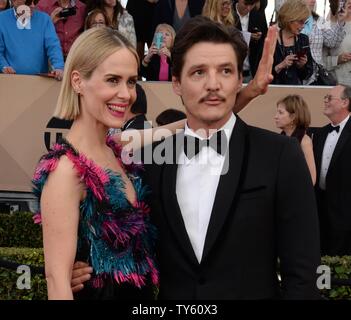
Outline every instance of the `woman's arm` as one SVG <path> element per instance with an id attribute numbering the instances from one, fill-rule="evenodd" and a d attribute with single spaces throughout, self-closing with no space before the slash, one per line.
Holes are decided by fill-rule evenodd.
<path id="1" fill-rule="evenodd" d="M 236 113 L 243 109 L 248 103 L 255 98 L 260 95 L 265 94 L 268 89 L 268 85 L 272 82 L 273 78 L 272 71 L 272 67 L 274 58 L 274 54 L 277 41 L 277 26 L 271 26 L 268 30 L 267 35 L 264 42 L 264 46 L 262 56 L 256 73 L 254 78 L 249 82 L 249 84 L 240 91 L 237 97 L 235 107 L 234 105 L 233 111 Z"/>
<path id="2" fill-rule="evenodd" d="M 49 176 L 43 189 L 40 203 L 41 207 L 45 264 L 45 269 L 48 293 L 48 299 L 52 300 L 72 300 L 73 296 L 71 288 L 71 277 L 72 267 L 75 259 L 77 243 L 77 236 L 79 216 L 79 205 L 83 195 L 83 188 L 77 176 L 72 163 L 66 157 L 62 157 L 59 162 L 57 168 Z"/>
<path id="3" fill-rule="evenodd" d="M 313 146 L 311 138 L 309 136 L 305 135 L 302 140 L 301 143 L 301 147 L 303 151 L 311 176 L 313 185 L 315 185 L 316 181 L 316 168 L 313 151 Z"/>
<path id="4" fill-rule="evenodd" d="M 139 130 L 126 130 L 121 133 L 116 134 L 112 136 L 115 142 L 116 142 L 129 150 L 136 150 L 141 148 L 146 145 L 151 144 L 154 142 L 161 141 L 161 140 L 177 133 L 177 129 L 178 130 L 184 129 L 186 118 L 166 125 L 154 128 Z"/>

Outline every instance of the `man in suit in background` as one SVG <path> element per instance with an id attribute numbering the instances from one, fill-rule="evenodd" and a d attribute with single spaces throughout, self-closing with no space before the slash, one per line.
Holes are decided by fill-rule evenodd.
<path id="1" fill-rule="evenodd" d="M 351 159 L 351 122 L 350 118 L 351 104 L 351 87 L 344 85 L 338 85 L 331 89 L 329 94 L 324 97 L 324 115 L 329 119 L 331 123 L 321 128 L 312 128 L 313 138 L 314 154 L 316 162 L 317 173 L 316 194 L 320 221 L 321 235 L 321 247 L 323 255 L 351 255 L 351 211 L 350 207 L 351 191 L 351 173 L 350 169 Z"/>
<path id="2" fill-rule="evenodd" d="M 184 131 L 166 139 L 146 152 L 152 152 L 152 163 L 144 161 L 152 191 L 151 216 L 158 229 L 157 252 L 160 272 L 159 299 L 191 299 L 195 300 L 216 299 L 310 299 L 318 297 L 316 285 L 316 270 L 320 262 L 319 232 L 317 212 L 311 178 L 300 147 L 296 140 L 247 125 L 232 111 L 242 84 L 242 70 L 247 48 L 239 33 L 235 37 L 224 26 L 199 15 L 186 23 L 176 37 L 173 53 L 173 86 L 175 93 L 181 97 L 187 113 L 187 123 Z M 74 269 L 72 286 L 81 287 L 81 273 Z M 281 285 L 277 276 L 278 270 L 281 276 Z"/>
<path id="3" fill-rule="evenodd" d="M 264 11 L 256 11 L 255 6 L 261 1 L 257 0 L 234 0 L 234 14 L 236 15 L 237 27 L 240 30 L 244 32 L 244 36 L 246 34 L 250 35 L 249 46 L 249 50 L 248 57 L 245 59 L 244 64 L 243 75 L 245 83 L 254 77 L 261 57 L 265 38 L 267 33 L 267 23 Z"/>

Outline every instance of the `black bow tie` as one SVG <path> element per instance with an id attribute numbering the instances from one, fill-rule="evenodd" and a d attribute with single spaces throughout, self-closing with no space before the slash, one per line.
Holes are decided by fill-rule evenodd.
<path id="1" fill-rule="evenodd" d="M 338 126 L 332 126 L 330 123 L 328 126 L 328 132 L 330 133 L 334 131 L 334 130 L 338 133 L 340 129 L 340 128 L 339 124 Z"/>
<path id="2" fill-rule="evenodd" d="M 219 154 L 224 155 L 227 148 L 227 138 L 225 133 L 222 129 L 215 134 L 214 133 L 210 139 L 205 139 L 201 140 L 196 137 L 184 135 L 184 152 L 186 156 L 190 159 L 200 152 L 202 148 L 206 146 L 212 148 Z"/>

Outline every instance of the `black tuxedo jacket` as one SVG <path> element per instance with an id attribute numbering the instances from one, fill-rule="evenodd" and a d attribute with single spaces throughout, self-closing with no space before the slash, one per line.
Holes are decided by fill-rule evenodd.
<path id="1" fill-rule="evenodd" d="M 351 173 L 350 169 L 351 159 L 351 117 L 347 122 L 340 136 L 334 151 L 332 157 L 328 170 L 326 178 L 326 205 L 327 219 L 331 228 L 335 229 L 351 231 L 351 214 L 350 210 L 351 188 Z M 328 125 L 321 128 L 311 128 L 315 162 L 316 160 L 317 177 L 316 188 L 317 196 L 320 191 L 319 188 L 319 182 L 323 149 L 328 133 Z"/>
<path id="2" fill-rule="evenodd" d="M 259 62 L 261 58 L 264 44 L 264 40 L 267 34 L 268 29 L 266 20 L 265 13 L 261 11 L 252 10 L 249 15 L 248 32 L 255 32 L 255 28 L 257 28 L 263 33 L 259 41 L 253 41 L 255 40 L 250 41 L 249 48 L 249 53 L 248 51 L 249 56 L 250 70 L 253 76 L 254 76 L 257 70 Z M 235 16 L 237 23 L 236 27 L 240 30 L 242 30 L 241 22 L 234 6 L 233 12 Z M 235 7 L 236 2 L 234 2 Z"/>
<path id="3" fill-rule="evenodd" d="M 316 276 L 316 268 L 320 264 L 318 220 L 313 189 L 308 169 L 299 145 L 295 140 L 260 129 L 248 126 L 237 117 L 226 156 L 229 166 L 229 172 L 221 176 L 218 187 L 209 224 L 201 264 L 197 261 L 184 224 L 177 200 L 176 191 L 177 164 L 173 164 L 182 150 L 183 134 L 171 137 L 155 147 L 154 154 L 162 155 L 167 163 L 145 165 L 152 191 L 152 218 L 158 229 L 159 235 L 157 250 L 160 272 L 160 299 L 267 299 L 281 297 L 291 299 L 316 298 L 318 294 L 315 286 Z M 276 270 L 278 256 L 280 260 L 280 270 L 282 278 L 282 286 L 280 291 Z"/>

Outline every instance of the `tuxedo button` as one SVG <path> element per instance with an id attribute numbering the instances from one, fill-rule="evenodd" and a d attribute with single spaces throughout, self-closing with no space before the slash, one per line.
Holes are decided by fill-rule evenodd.
<path id="1" fill-rule="evenodd" d="M 198 280 L 198 284 L 200 285 L 204 285 L 206 283 L 206 279 L 204 277 L 200 277 Z"/>

